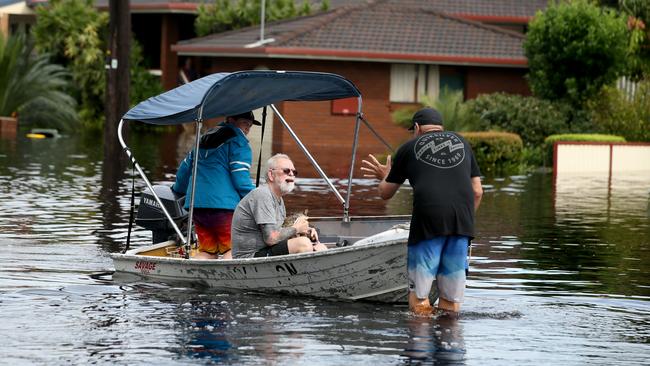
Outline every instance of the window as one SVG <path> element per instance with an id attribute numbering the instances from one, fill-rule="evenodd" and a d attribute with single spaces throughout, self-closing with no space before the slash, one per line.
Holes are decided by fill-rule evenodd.
<path id="1" fill-rule="evenodd" d="M 438 65 L 412 64 L 391 64 L 391 71 L 390 96 L 390 102 L 406 102 L 411 103 L 419 101 L 421 96 L 428 95 L 437 98 L 439 93 L 439 87 L 440 81 Z"/>

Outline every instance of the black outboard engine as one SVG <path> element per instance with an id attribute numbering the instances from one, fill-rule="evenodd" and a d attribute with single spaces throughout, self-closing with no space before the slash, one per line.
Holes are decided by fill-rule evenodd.
<path id="1" fill-rule="evenodd" d="M 152 235 L 153 243 L 158 243 L 166 241 L 175 236 L 176 232 L 163 212 L 149 189 L 147 187 L 142 193 L 135 221 L 137 225 L 152 231 Z M 174 192 L 169 185 L 154 185 L 153 188 L 156 195 L 160 198 L 171 217 L 179 228 L 183 227 L 188 217 L 188 213 L 184 208 L 185 196 Z"/>

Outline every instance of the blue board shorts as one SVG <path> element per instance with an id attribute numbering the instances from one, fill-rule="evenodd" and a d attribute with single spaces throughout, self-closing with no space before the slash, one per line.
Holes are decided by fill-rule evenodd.
<path id="1" fill-rule="evenodd" d="M 413 245 L 408 245 L 408 256 L 407 263 L 409 283 L 409 291 L 415 291 L 417 298 L 422 299 L 428 298 L 433 282 L 436 278 L 440 297 L 455 303 L 463 302 L 466 277 L 466 267 L 469 238 L 465 236 L 439 236 L 432 239 L 425 240 Z"/>

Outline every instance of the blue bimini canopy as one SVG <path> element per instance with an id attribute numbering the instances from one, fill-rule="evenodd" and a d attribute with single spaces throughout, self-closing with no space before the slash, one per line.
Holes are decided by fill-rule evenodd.
<path id="1" fill-rule="evenodd" d="M 360 92 L 353 83 L 339 75 L 327 73 L 292 71 L 242 71 L 231 73 L 216 73 L 191 82 L 154 97 L 145 100 L 127 112 L 122 118 L 126 120 L 136 120 L 151 124 L 170 125 L 195 121 L 199 118 L 203 120 L 223 116 L 234 115 L 283 101 L 319 101 L 361 96 Z"/>

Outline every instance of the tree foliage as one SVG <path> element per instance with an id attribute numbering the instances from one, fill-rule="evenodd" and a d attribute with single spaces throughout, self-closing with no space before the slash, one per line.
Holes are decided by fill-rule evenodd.
<path id="1" fill-rule="evenodd" d="M 550 5 L 544 12 L 539 12 L 531 23 L 524 46 L 530 69 L 528 76 L 532 91 L 539 97 L 552 100 L 566 100 L 575 105 L 580 105 L 587 99 L 597 94 L 602 86 L 613 83 L 625 70 L 629 54 L 626 18 L 613 10 L 599 7 L 586 0 L 574 0 L 569 2 L 562 2 Z"/>
<path id="2" fill-rule="evenodd" d="M 628 15 L 627 24 L 630 34 L 630 48 L 631 52 L 630 63 L 630 74 L 634 79 L 639 80 L 643 78 L 650 78 L 650 1 L 644 0 L 619 0 L 619 5 L 622 11 Z"/>
<path id="3" fill-rule="evenodd" d="M 201 4 L 198 8 L 198 15 L 195 21 L 195 31 L 200 36 L 237 29 L 261 23 L 260 15 L 261 13 L 261 0 L 214 0 L 213 4 Z M 309 15 L 312 11 L 311 6 L 308 0 L 303 0 L 301 5 L 297 6 L 295 0 L 268 0 L 265 5 L 265 21 L 273 21 L 305 15 Z M 321 9 L 326 10 L 329 5 L 328 0 L 322 3 Z"/>
<path id="4" fill-rule="evenodd" d="M 74 86 L 68 91 L 76 97 L 80 105 L 79 116 L 85 127 L 98 130 L 103 126 L 106 79 L 105 59 L 108 19 L 108 13 L 96 11 L 92 0 L 51 0 L 48 7 L 37 7 L 37 21 L 32 31 L 35 38 L 37 48 L 50 54 L 52 58 L 66 67 L 73 77 Z M 162 91 L 162 87 L 156 77 L 150 75 L 143 62 L 142 49 L 136 41 L 132 40 L 131 44 L 130 61 L 131 88 L 129 93 L 132 105 Z"/>
<path id="5" fill-rule="evenodd" d="M 18 33 L 6 39 L 0 32 L 0 86 L 0 116 L 9 116 L 16 113 L 20 114 L 28 112 L 24 115 L 29 116 L 29 111 L 37 109 L 32 107 L 37 104 L 42 108 L 46 108 L 56 112 L 48 114 L 46 122 L 51 126 L 64 129 L 76 121 L 75 100 L 64 92 L 69 83 L 68 74 L 62 66 L 50 63 L 48 55 L 34 52 L 33 44 L 29 42 L 24 34 Z"/>
<path id="6" fill-rule="evenodd" d="M 108 21 L 108 14 L 96 11 L 92 4 L 92 0 L 52 0 L 49 7 L 37 7 L 37 21 L 32 30 L 36 42 L 36 46 L 40 51 L 50 53 L 54 60 L 64 65 L 71 72 L 74 82 L 74 87 L 70 92 L 76 96 L 81 107 L 79 112 L 82 122 L 88 127 L 98 128 L 102 125 L 105 84 L 104 54 L 105 44 L 104 40 Z"/>

